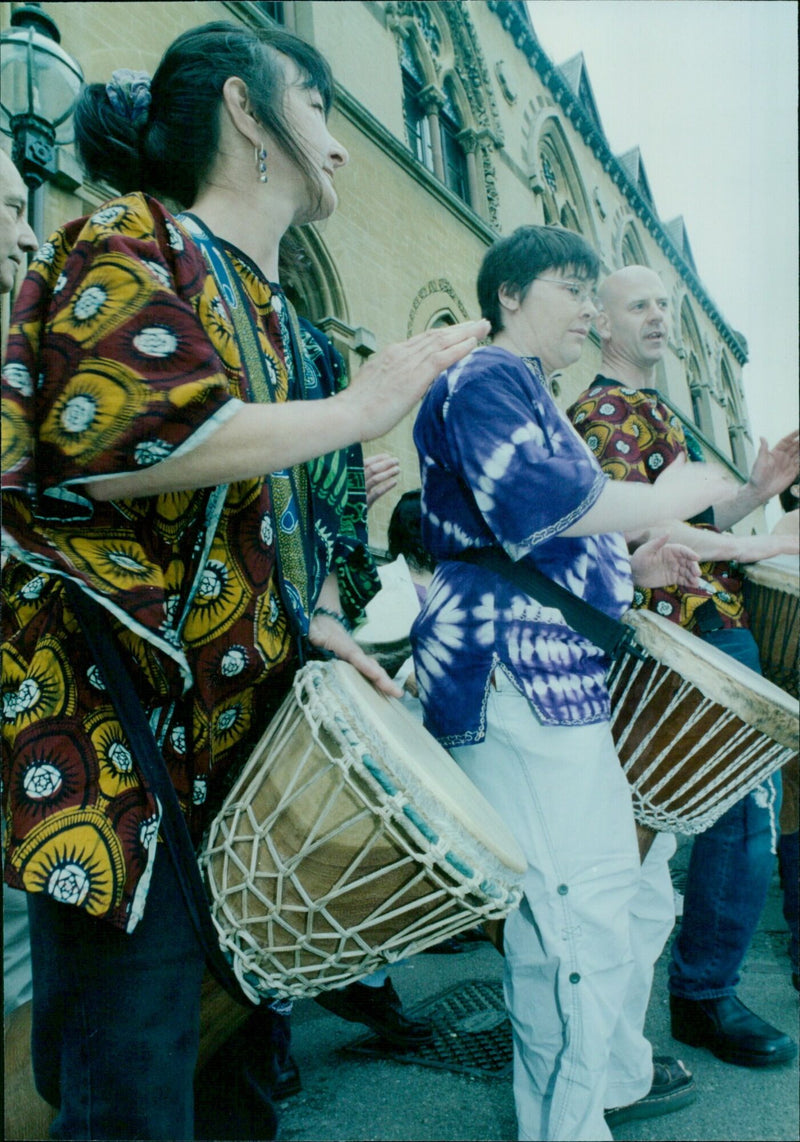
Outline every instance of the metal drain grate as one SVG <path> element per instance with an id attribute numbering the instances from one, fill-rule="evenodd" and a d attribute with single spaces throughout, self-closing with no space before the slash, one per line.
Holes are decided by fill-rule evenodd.
<path id="1" fill-rule="evenodd" d="M 502 1078 L 510 1075 L 512 1063 L 512 1044 L 511 1029 L 504 1005 L 502 982 L 497 981 L 472 980 L 463 982 L 408 1012 L 410 1016 L 431 1020 L 433 1039 L 413 1052 L 403 1052 L 373 1034 L 368 1034 L 342 1049 L 349 1053 L 353 1053 L 486 1077 Z"/>

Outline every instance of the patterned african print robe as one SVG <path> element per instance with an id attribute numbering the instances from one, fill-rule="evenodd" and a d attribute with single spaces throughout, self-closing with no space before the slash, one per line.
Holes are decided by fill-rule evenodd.
<path id="1" fill-rule="evenodd" d="M 131 472 L 197 446 L 251 399 L 227 312 L 197 246 L 183 227 L 155 200 L 132 193 L 62 228 L 38 251 L 15 307 L 3 380 L 3 514 L 6 561 L 3 576 L 3 657 L 5 878 L 14 887 L 47 892 L 131 931 L 141 916 L 158 834 L 160 807 L 142 781 L 108 695 L 64 597 L 66 576 L 105 607 L 196 839 L 238 765 L 246 758 L 290 684 L 298 655 L 276 571 L 276 527 L 298 527 L 274 518 L 267 479 L 233 482 L 224 497 L 209 489 L 98 503 L 85 493 L 87 482 Z M 313 534 L 305 537 L 313 599 L 328 571 L 337 569 L 344 608 L 356 619 L 379 582 L 366 548 L 366 505 L 361 448 L 353 447 L 304 466 Z M 285 400 L 295 382 L 286 340 L 286 298 L 240 250 L 226 249 L 245 287 L 276 400 Z M 325 398 L 347 384 L 342 361 L 321 333 L 303 325 L 304 399 Z"/>

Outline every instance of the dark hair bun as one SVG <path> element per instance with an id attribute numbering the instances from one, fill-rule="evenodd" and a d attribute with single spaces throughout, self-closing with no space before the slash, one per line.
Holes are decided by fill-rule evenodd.
<path id="1" fill-rule="evenodd" d="M 107 182 L 123 194 L 141 188 L 141 124 L 137 126 L 129 115 L 116 109 L 109 98 L 105 84 L 94 83 L 85 87 L 77 106 L 74 116 L 76 149 L 87 174 L 92 179 Z"/>

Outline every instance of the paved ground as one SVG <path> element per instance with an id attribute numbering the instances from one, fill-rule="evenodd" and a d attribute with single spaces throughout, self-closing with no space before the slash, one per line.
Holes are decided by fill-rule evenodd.
<path id="1" fill-rule="evenodd" d="M 517 1138 L 510 1078 L 480 1077 L 396 1061 L 355 1055 L 345 1049 L 366 1034 L 359 1025 L 346 1023 L 309 1000 L 296 1003 L 293 1019 L 293 1054 L 302 1072 L 303 1092 L 281 1103 L 280 1139 L 286 1142 L 337 1140 L 509 1140 Z M 617 1127 L 617 1139 L 662 1140 L 751 1140 L 785 1142 L 798 1139 L 798 1060 L 779 1068 L 760 1071 L 723 1064 L 706 1051 L 675 1044 L 669 1033 L 665 954 L 658 965 L 648 1021 L 648 1033 L 658 1053 L 679 1054 L 694 1072 L 699 1089 L 697 1103 L 671 1116 Z M 744 970 L 739 996 L 761 1016 L 798 1037 L 798 995 L 791 984 L 777 878 Z M 490 944 L 482 943 L 459 955 L 422 954 L 391 973 L 407 1009 L 424 1004 L 442 992 L 470 980 L 501 980 L 502 960 Z M 683 844 L 672 864 L 679 877 L 689 851 Z"/>

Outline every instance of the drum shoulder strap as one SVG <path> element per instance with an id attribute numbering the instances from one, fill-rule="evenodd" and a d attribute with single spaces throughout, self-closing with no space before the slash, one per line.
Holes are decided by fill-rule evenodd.
<path id="1" fill-rule="evenodd" d="M 499 547 L 470 548 L 448 558 L 484 567 L 502 576 L 539 602 L 559 609 L 571 627 L 603 650 L 615 661 L 629 651 L 636 654 L 638 649 L 632 629 L 602 612 L 551 579 L 529 563 L 513 560 Z"/>

